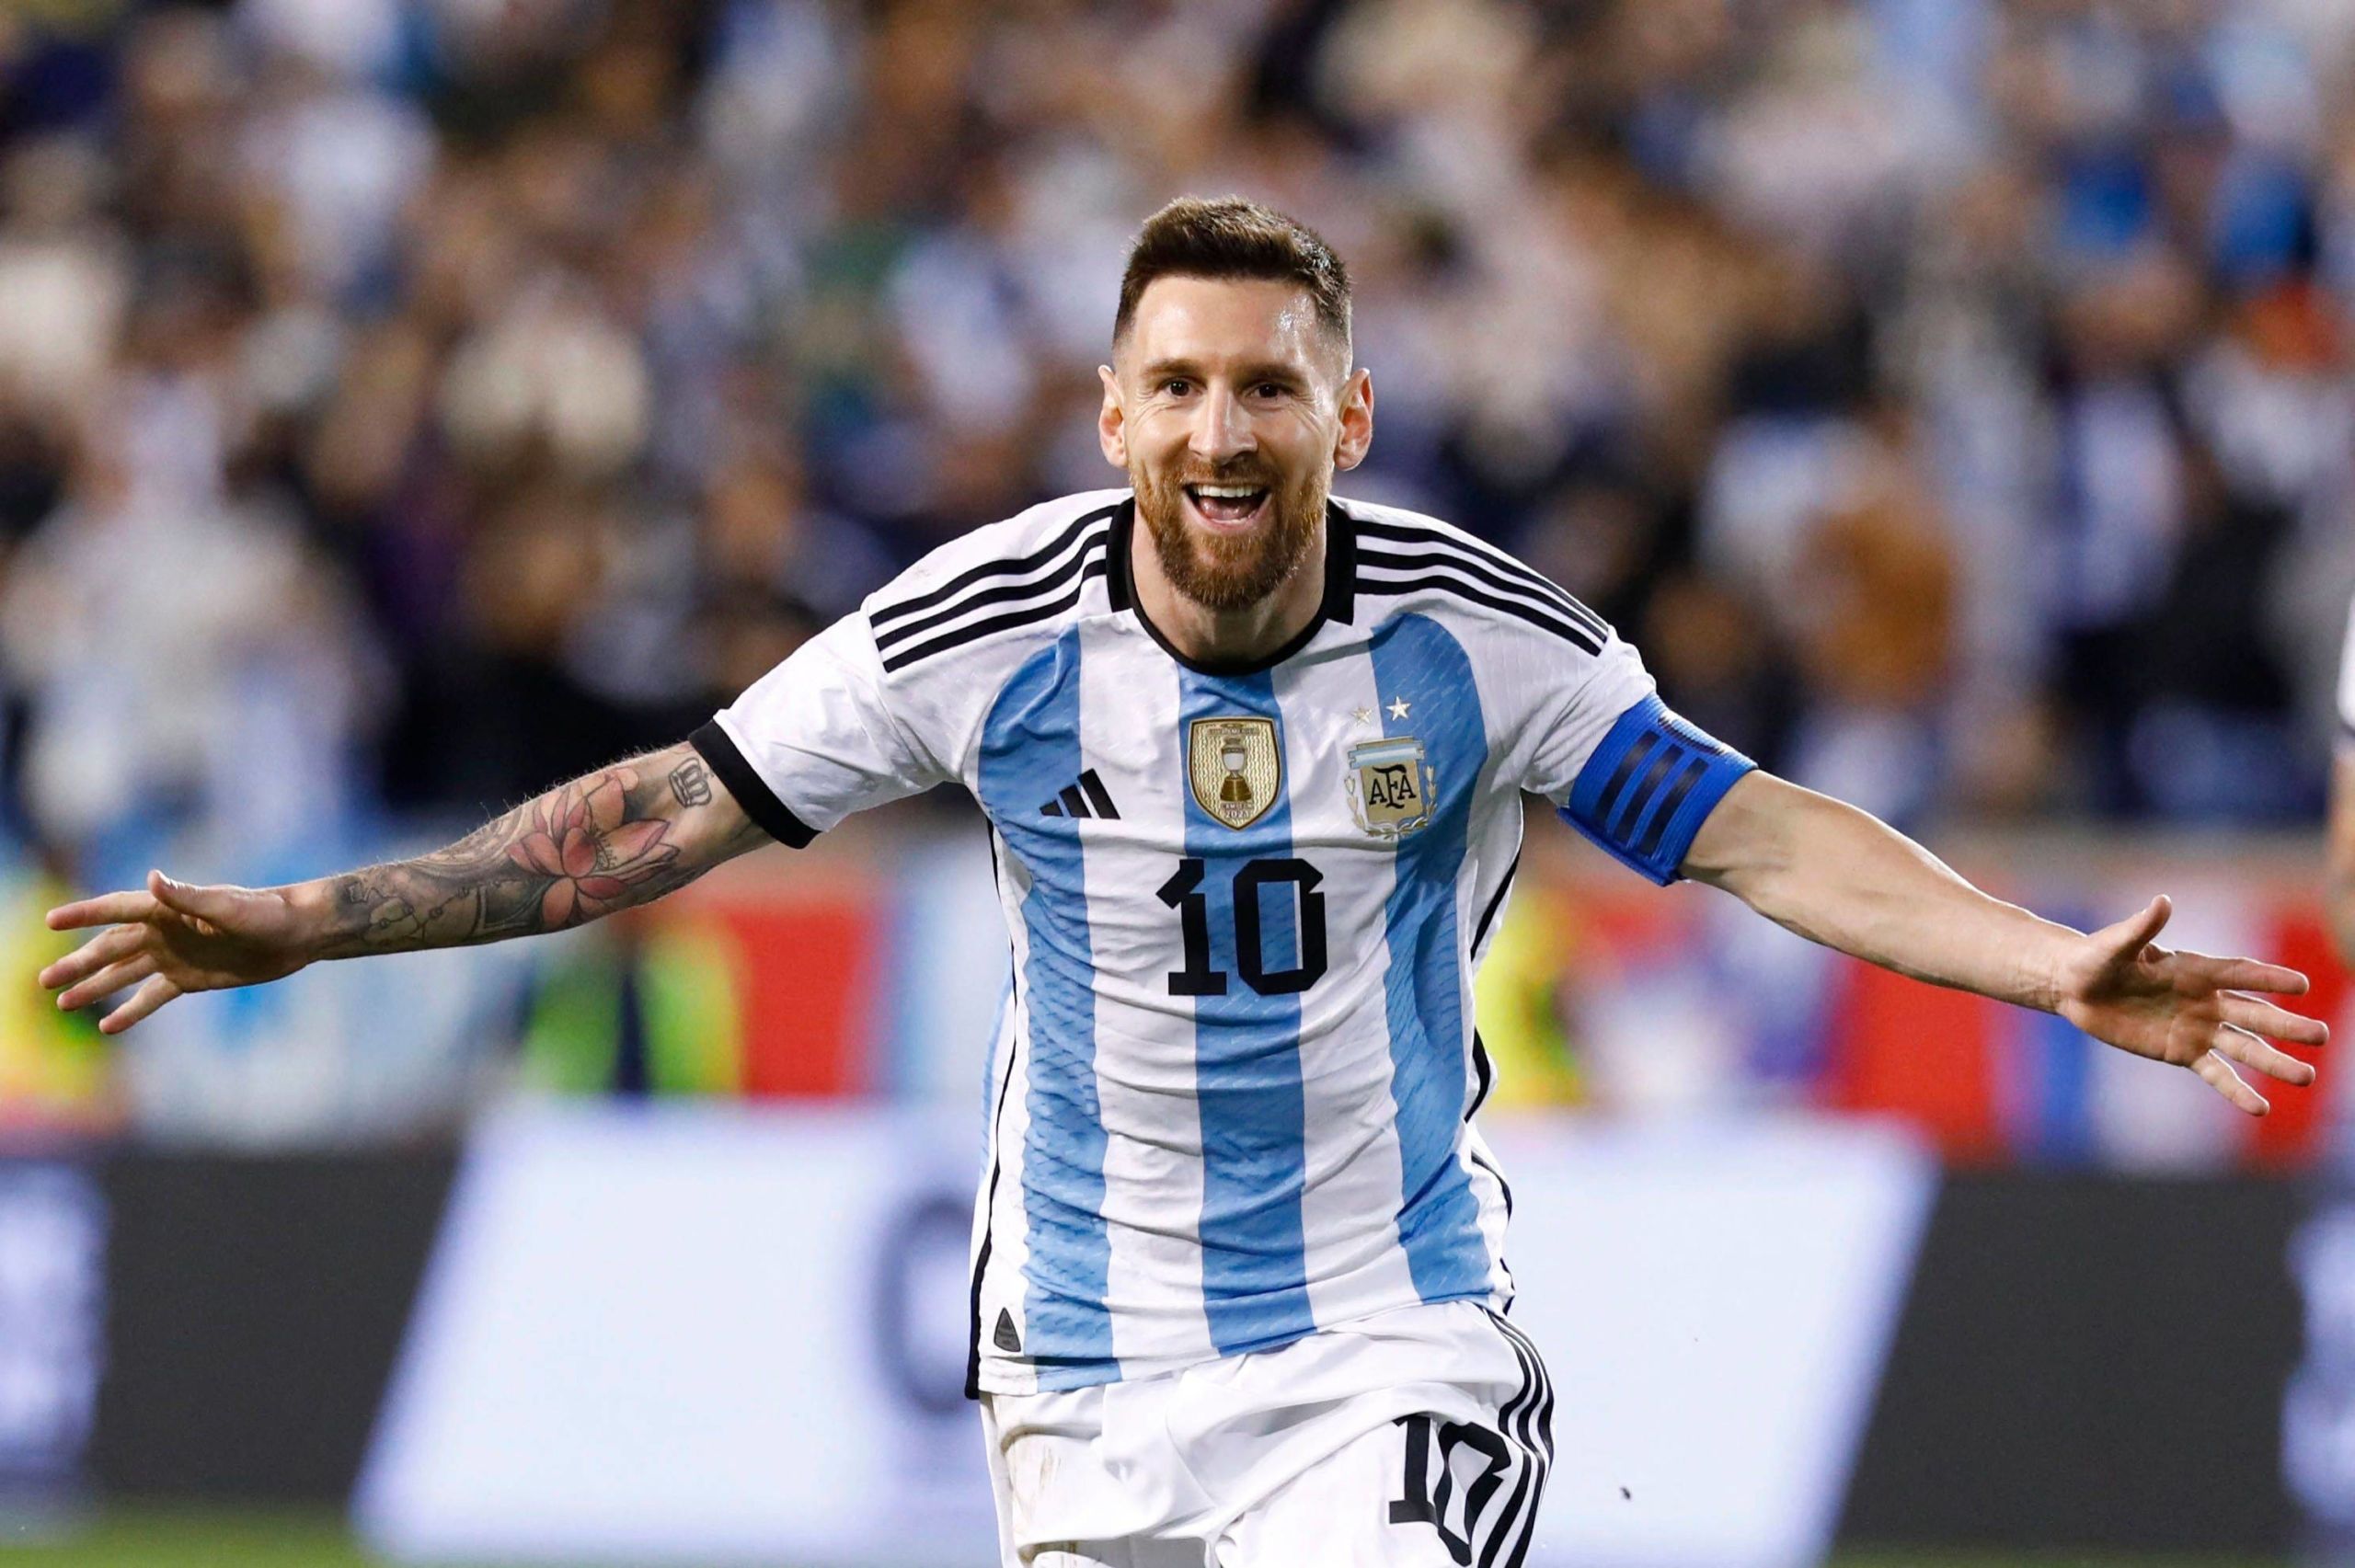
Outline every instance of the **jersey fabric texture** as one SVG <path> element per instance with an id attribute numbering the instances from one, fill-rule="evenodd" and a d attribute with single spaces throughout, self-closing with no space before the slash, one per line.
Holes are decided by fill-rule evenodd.
<path id="1" fill-rule="evenodd" d="M 1130 564 L 1135 503 L 1125 489 L 1058 499 L 948 543 L 799 649 L 695 735 L 695 744 L 757 822 L 796 845 L 857 809 L 958 780 L 988 817 L 1014 970 L 990 1055 L 985 1160 L 974 1228 L 972 1393 L 1070 1390 L 1282 1345 L 1319 1328 L 1409 1304 L 1468 1299 L 1502 1309 L 1513 1288 L 1501 1251 L 1511 1196 L 1472 1121 L 1490 1076 L 1473 1028 L 1472 976 L 1518 864 L 1523 790 L 1545 796 L 1614 856 L 1667 882 L 1705 816 L 1750 763 L 1661 708 L 1638 656 L 1591 611 L 1510 555 L 1431 518 L 1343 500 L 1328 509 L 1325 592 L 1316 617 L 1287 647 L 1252 668 L 1206 669 L 1180 656 L 1134 607 Z"/>
<path id="2" fill-rule="evenodd" d="M 1166 1375 L 1059 1392 L 983 1396 L 982 1416 L 1004 1568 L 1300 1568 L 1301 1564 L 1346 1563 L 1354 1568 L 1519 1568 L 1531 1546 L 1552 1452 L 1553 1390 L 1534 1346 L 1506 1320 L 1467 1300 L 1394 1310 L 1265 1353 L 1248 1354 Z"/>

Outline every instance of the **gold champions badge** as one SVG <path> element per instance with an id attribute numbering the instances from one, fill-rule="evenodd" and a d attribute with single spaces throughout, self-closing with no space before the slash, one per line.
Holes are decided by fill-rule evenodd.
<path id="1" fill-rule="evenodd" d="M 1207 814 L 1224 826 L 1239 830 L 1258 818 L 1273 805 L 1281 782 L 1281 761 L 1276 725 L 1272 719 L 1247 716 L 1195 719 L 1189 726 L 1189 773 L 1193 797 Z"/>
<path id="2" fill-rule="evenodd" d="M 1349 750 L 1346 781 L 1352 814 L 1362 830 L 1380 838 L 1396 839 L 1413 832 L 1430 824 L 1436 783 L 1422 742 L 1413 737 L 1398 737 L 1355 745 Z"/>

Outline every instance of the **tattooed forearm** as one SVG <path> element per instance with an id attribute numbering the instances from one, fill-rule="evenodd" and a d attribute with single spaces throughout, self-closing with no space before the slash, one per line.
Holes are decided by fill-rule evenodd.
<path id="1" fill-rule="evenodd" d="M 664 895 L 762 841 L 761 832 L 725 794 L 716 794 L 708 770 L 684 744 L 577 779 L 505 814 L 442 850 L 408 861 L 373 866 L 328 879 L 334 928 L 323 956 L 473 944 L 566 928 Z"/>

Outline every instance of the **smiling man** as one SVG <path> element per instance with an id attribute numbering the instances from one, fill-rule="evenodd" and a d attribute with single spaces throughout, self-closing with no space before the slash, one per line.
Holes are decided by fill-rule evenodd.
<path id="1" fill-rule="evenodd" d="M 2089 936 L 1987 897 L 1869 816 L 1773 778 L 1663 707 L 1637 653 L 1588 609 L 1515 559 L 1436 520 L 1330 497 L 1373 439 L 1373 387 L 1352 361 L 1347 271 L 1315 234 L 1248 201 L 1181 200 L 1147 222 L 1124 276 L 1098 434 L 1129 486 L 1052 501 L 945 545 L 804 647 L 682 745 L 565 784 L 435 855 L 280 888 L 190 887 L 164 879 L 55 910 L 52 925 L 111 927 L 41 976 L 70 1007 L 137 987 L 101 1026 L 119 1031 L 185 991 L 268 980 L 317 959 L 525 935 L 650 899 L 769 837 L 798 846 L 856 809 L 958 780 L 990 818 L 1015 980 L 991 1053 L 992 1111 L 974 1227 L 970 1392 L 981 1402 L 1006 1562 L 1051 1568 L 1520 1563 L 1530 1543 L 1550 1451 L 1551 1391 L 1536 1350 L 1502 1317 L 1514 1289 L 1500 1250 L 1511 1198 L 1474 1124 L 1491 1075 L 1472 1024 L 1471 981 L 1518 864 L 1523 792 L 1542 795 L 1611 855 L 1653 880 L 1703 879 L 1811 938 L 1919 978 L 2058 1013 L 2109 1044 L 2195 1072 L 2246 1112 L 2267 1108 L 2233 1064 L 2303 1085 L 2313 1070 L 2258 1036 L 2319 1043 L 2323 1026 L 2246 993 L 2305 990 L 2293 970 L 2158 948 L 2165 899 Z"/>

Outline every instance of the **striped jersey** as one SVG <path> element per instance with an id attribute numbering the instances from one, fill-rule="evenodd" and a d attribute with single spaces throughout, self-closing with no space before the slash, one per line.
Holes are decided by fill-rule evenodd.
<path id="1" fill-rule="evenodd" d="M 1523 791 L 1545 795 L 1611 854 L 1667 882 L 1706 814 L 1750 763 L 1663 709 L 1638 657 L 1596 614 L 1514 558 L 1431 518 L 1346 500 L 1328 508 L 1325 591 L 1315 620 L 1277 655 L 1249 668 L 1204 668 L 1181 656 L 1137 610 L 1130 568 L 1135 503 L 1125 488 L 1051 501 L 946 544 L 803 647 L 696 733 L 695 743 L 757 822 L 796 845 L 856 809 L 957 780 L 989 818 L 1013 978 L 990 1052 L 986 1145 L 973 1236 L 971 1393 L 1073 1389 L 1283 1345 L 1315 1329 L 1403 1305 L 1463 1299 L 1506 1306 L 1512 1288 L 1501 1250 L 1511 1196 L 1472 1121 L 1490 1077 L 1473 1026 L 1472 977 L 1518 864 Z"/>

